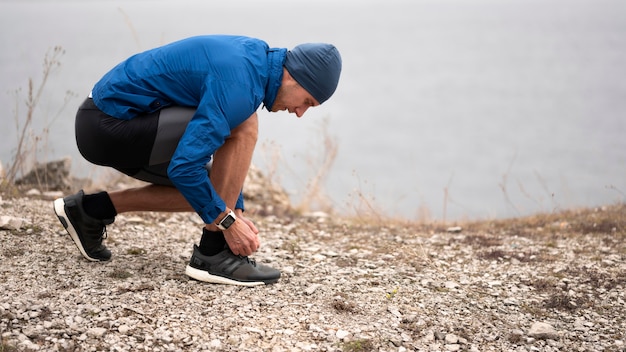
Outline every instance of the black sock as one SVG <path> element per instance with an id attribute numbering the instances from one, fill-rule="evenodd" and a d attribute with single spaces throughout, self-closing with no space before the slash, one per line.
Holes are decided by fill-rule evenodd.
<path id="1" fill-rule="evenodd" d="M 116 210 L 107 192 L 102 192 L 94 194 L 84 196 L 82 201 L 83 209 L 88 215 L 96 219 L 113 219 L 117 214 Z"/>
<path id="2" fill-rule="evenodd" d="M 226 241 L 222 231 L 209 231 L 204 227 L 202 237 L 200 242 L 199 249 L 200 253 L 206 256 L 210 256 L 215 255 L 222 251 L 226 245 Z"/>

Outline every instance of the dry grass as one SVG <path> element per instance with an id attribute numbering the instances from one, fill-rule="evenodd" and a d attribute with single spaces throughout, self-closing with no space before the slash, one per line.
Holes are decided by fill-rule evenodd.
<path id="1" fill-rule="evenodd" d="M 61 65 L 60 59 L 65 51 L 61 46 L 55 46 L 45 54 L 43 62 L 43 72 L 41 80 L 37 85 L 32 78 L 28 78 L 28 89 L 24 101 L 26 109 L 22 116 L 20 103 L 22 102 L 21 89 L 14 90 L 16 104 L 14 110 L 15 129 L 17 141 L 13 158 L 7 166 L 6 175 L 0 179 L 0 191 L 6 194 L 15 194 L 15 182 L 19 177 L 24 175 L 41 161 L 45 162 L 49 151 L 48 140 L 49 131 L 55 120 L 63 111 L 75 94 L 69 91 L 67 92 L 62 106 L 52 119 L 48 120 L 45 113 L 42 117 L 38 117 L 38 107 L 48 81 Z M 40 189 L 48 189 L 47 181 L 43 175 L 36 175 Z M 36 119 L 43 123 L 43 127 L 39 132 L 32 127 Z"/>
<path id="2" fill-rule="evenodd" d="M 526 217 L 498 220 L 469 222 L 462 226 L 469 232 L 488 233 L 510 236 L 535 237 L 543 237 L 547 235 L 598 234 L 611 234 L 617 240 L 623 240 L 626 236 L 626 203 L 593 208 L 574 209 L 551 213 L 543 213 Z"/>

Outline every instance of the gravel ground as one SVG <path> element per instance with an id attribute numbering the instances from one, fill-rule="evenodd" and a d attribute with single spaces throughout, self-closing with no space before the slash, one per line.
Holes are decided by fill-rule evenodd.
<path id="1" fill-rule="evenodd" d="M 84 260 L 53 214 L 51 201 L 25 197 L 1 200 L 0 213 L 7 220 L 25 219 L 19 229 L 0 229 L 0 327 L 2 342 L 1 351 L 27 350 L 66 351 L 626 351 L 626 206 L 620 205 L 511 220 L 461 224 L 462 229 L 398 223 L 366 223 L 348 219 L 332 220 L 322 213 L 297 216 L 251 216 L 261 231 L 262 246 L 253 258 L 281 269 L 283 276 L 278 284 L 250 288 L 205 284 L 188 279 L 183 272 L 200 232 L 197 216 L 189 214 L 123 214 L 108 229 L 107 244 L 115 255 L 110 263 L 92 263 Z"/>

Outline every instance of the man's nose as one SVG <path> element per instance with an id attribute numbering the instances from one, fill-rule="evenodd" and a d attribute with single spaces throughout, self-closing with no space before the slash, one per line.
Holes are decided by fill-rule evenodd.
<path id="1" fill-rule="evenodd" d="M 305 112 L 307 111 L 308 107 L 309 106 L 300 106 L 302 107 L 297 107 L 294 112 L 295 112 L 298 118 L 302 117 Z"/>

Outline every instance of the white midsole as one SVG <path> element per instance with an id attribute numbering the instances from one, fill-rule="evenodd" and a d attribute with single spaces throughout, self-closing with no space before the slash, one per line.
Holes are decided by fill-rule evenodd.
<path id="1" fill-rule="evenodd" d="M 251 287 L 254 286 L 264 285 L 265 283 L 261 281 L 248 282 L 244 282 L 233 280 L 223 277 L 209 274 L 207 271 L 197 269 L 187 265 L 185 272 L 188 276 L 194 279 L 205 282 L 212 283 L 234 285 Z"/>
<path id="2" fill-rule="evenodd" d="M 64 207 L 64 199 L 60 198 L 54 201 L 54 209 L 57 216 L 63 218 L 65 222 L 67 231 L 76 245 L 83 256 L 87 259 L 91 261 L 100 261 L 97 259 L 95 259 L 88 256 L 85 251 L 81 244 L 80 240 L 76 231 L 72 224 L 69 220 Z"/>

